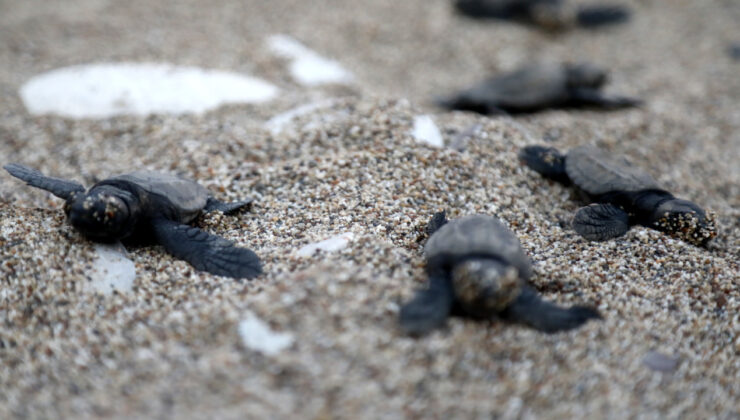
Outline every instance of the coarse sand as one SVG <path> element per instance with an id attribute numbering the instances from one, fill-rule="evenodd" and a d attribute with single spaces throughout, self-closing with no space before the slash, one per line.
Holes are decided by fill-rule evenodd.
<path id="1" fill-rule="evenodd" d="M 197 219 L 197 225 L 252 249 L 264 260 L 265 275 L 248 282 L 201 273 L 155 246 L 127 248 L 137 272 L 132 290 L 105 295 L 88 286 L 96 248 L 65 223 L 61 200 L 0 173 L 0 418 L 299 418 L 303 419 L 456 418 L 740 418 L 740 64 L 727 55 L 726 45 L 740 40 L 740 3 L 729 1 L 625 1 L 635 12 L 627 25 L 554 35 L 507 23 L 473 22 L 454 15 L 447 0 L 371 1 L 133 1 L 73 0 L 61 3 L 0 1 L 0 155 L 3 163 L 18 162 L 89 185 L 112 175 L 143 168 L 179 174 L 198 181 L 220 199 L 257 198 L 252 210 L 231 217 L 212 212 Z M 418 340 L 401 335 L 397 323 L 399 307 L 426 281 L 423 264 L 424 225 L 441 208 L 452 217 L 475 213 L 495 214 L 516 233 L 534 265 L 533 285 L 548 299 L 563 304 L 595 305 L 605 318 L 569 332 L 547 335 L 519 325 L 451 318 L 446 327 Z M 280 97 L 268 103 L 226 106 L 202 115 L 162 115 L 75 120 L 28 114 L 17 93 L 30 76 L 69 65 L 115 61 L 168 63 L 242 72 L 280 86 Z M 550 182 L 520 164 L 517 150 L 531 143 L 545 143 L 563 149 L 593 143 L 644 168 L 674 194 L 716 212 L 721 234 L 707 250 L 647 228 L 635 227 L 619 239 L 598 243 L 585 242 L 567 224 L 580 203 L 572 189 Z M 644 98 L 643 108 L 608 113 L 583 110 L 553 111 L 511 119 L 436 110 L 430 99 L 529 61 L 591 61 L 612 71 L 607 91 Z M 354 73 L 351 85 L 302 86 L 292 79 L 285 59 L 272 55 L 265 42 L 272 34 L 287 34 Z M 242 339 L 244 319 L 260 319 L 284 339 L 280 350 L 260 351 Z M 446 147 L 432 147 L 413 138 L 415 118 L 431 114 Z M 303 257 L 301 247 L 347 233 L 347 247 Z M 311 103 L 279 132 L 264 124 L 276 115 Z"/>

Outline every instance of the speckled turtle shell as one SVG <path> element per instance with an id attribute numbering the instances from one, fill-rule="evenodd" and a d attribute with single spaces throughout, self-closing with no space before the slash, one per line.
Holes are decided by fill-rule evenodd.
<path id="1" fill-rule="evenodd" d="M 514 234 L 496 218 L 483 215 L 472 215 L 452 220 L 444 225 L 429 238 L 424 250 L 425 256 L 430 264 L 441 266 L 452 265 L 468 256 L 486 256 L 500 259 L 516 268 L 521 279 L 528 280 L 532 274 L 531 264 L 521 247 L 520 242 Z"/>
<path id="2" fill-rule="evenodd" d="M 585 145 L 571 149 L 566 156 L 565 165 L 568 177 L 579 187 L 591 195 L 598 195 L 613 191 L 630 192 L 652 189 L 661 189 L 656 180 L 649 174 L 625 161 L 619 161 L 609 156 L 601 150 L 591 145 Z"/>
<path id="3" fill-rule="evenodd" d="M 120 185 L 124 183 L 131 183 L 147 194 L 141 195 L 150 214 L 160 211 L 177 212 L 168 216 L 186 223 L 194 219 L 207 203 L 209 194 L 206 188 L 193 181 L 183 179 L 173 175 L 149 171 L 137 171 L 113 177 L 101 182 L 95 185 Z"/>

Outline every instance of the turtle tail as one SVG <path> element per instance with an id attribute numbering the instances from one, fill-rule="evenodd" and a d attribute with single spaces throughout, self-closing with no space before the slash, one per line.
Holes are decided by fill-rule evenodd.
<path id="1" fill-rule="evenodd" d="M 563 308 L 553 303 L 543 300 L 531 287 L 525 287 L 515 301 L 505 309 L 501 315 L 504 319 L 525 324 L 540 331 L 551 333 L 573 329 L 578 327 L 591 319 L 601 319 L 601 315 L 593 308 L 581 306 L 575 306 L 568 308 Z"/>
<path id="2" fill-rule="evenodd" d="M 577 21 L 580 26 L 586 28 L 593 28 L 605 25 L 616 24 L 626 22 L 630 17 L 630 11 L 626 7 L 619 5 L 600 5 L 598 6 L 590 6 L 581 8 L 577 13 Z"/>

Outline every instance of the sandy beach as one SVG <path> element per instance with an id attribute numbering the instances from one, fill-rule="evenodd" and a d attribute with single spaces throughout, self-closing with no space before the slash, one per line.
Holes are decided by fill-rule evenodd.
<path id="1" fill-rule="evenodd" d="M 211 1 L 120 2 L 77 0 L 56 4 L 33 0 L 0 2 L 0 147 L 1 163 L 18 162 L 86 185 L 134 169 L 158 170 L 194 179 L 222 200 L 256 197 L 252 210 L 231 216 L 208 212 L 194 224 L 253 250 L 262 258 L 265 274 L 247 282 L 200 272 L 156 246 L 128 247 L 122 255 L 135 271 L 133 282 L 110 293 L 94 286 L 101 253 L 65 221 L 61 200 L 0 173 L 0 418 L 245 418 L 360 419 L 701 418 L 740 419 L 740 96 L 740 62 L 727 55 L 727 46 L 740 40 L 740 5 L 730 1 L 624 1 L 633 11 L 631 22 L 597 31 L 573 31 L 556 35 L 509 23 L 471 21 L 454 14 L 449 1 Z M 445 209 L 451 217 L 480 213 L 498 216 L 519 238 L 534 266 L 533 284 L 544 297 L 563 305 L 593 304 L 605 318 L 572 331 L 547 335 L 520 325 L 451 317 L 445 328 L 418 339 L 404 336 L 398 326 L 398 310 L 426 280 L 423 255 L 424 227 L 433 213 Z M 77 119 L 29 113 L 18 92 L 32 76 L 68 66 L 104 62 L 160 62 L 243 73 L 274 84 L 280 91 L 271 101 L 225 105 L 204 113 L 135 115 Z M 593 143 L 644 168 L 676 196 L 693 201 L 716 214 L 720 233 L 708 250 L 638 225 L 611 242 L 586 242 L 567 223 L 581 204 L 574 190 L 544 179 L 518 162 L 517 151 L 528 144 L 545 144 L 562 149 Z M 606 91 L 643 98 L 644 107 L 619 111 L 557 110 L 511 118 L 435 109 L 431 99 L 528 62 L 593 62 L 611 71 Z M 285 33 L 353 75 L 341 83 L 299 83 L 286 58 L 269 49 L 268 37 Z M 413 134 L 420 116 L 429 116 L 441 135 L 443 147 L 426 144 Z M 326 251 L 304 247 L 329 239 Z"/>

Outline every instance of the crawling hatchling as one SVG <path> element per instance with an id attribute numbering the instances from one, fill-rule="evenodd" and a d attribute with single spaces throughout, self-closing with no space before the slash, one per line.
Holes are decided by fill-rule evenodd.
<path id="1" fill-rule="evenodd" d="M 417 292 L 415 296 L 400 309 L 400 326 L 409 335 L 421 335 L 441 326 L 453 311 L 474 318 L 490 319 L 495 318 L 522 323 L 543 332 L 554 332 L 573 329 L 592 319 L 601 318 L 597 311 L 589 307 L 577 306 L 565 309 L 542 299 L 528 283 L 532 273 L 531 263 L 524 253 L 516 236 L 495 217 L 484 215 L 470 215 L 447 222 L 444 211 L 434 215 L 427 228 L 431 235 L 424 249 L 427 273 L 429 277 L 428 287 Z"/>
<path id="2" fill-rule="evenodd" d="M 29 185 L 45 190 L 65 200 L 64 210 L 71 225 L 91 240 L 102 242 L 112 242 L 120 240 L 153 241 L 160 244 L 172 255 L 189 263 L 197 269 L 214 274 L 236 278 L 253 278 L 261 273 L 261 261 L 252 250 L 235 246 L 232 242 L 189 225 L 201 212 L 217 210 L 229 215 L 250 205 L 251 199 L 229 203 L 222 202 L 212 197 L 204 187 L 193 181 L 166 174 L 147 171 L 138 171 L 109 178 L 95 184 L 87 190 L 77 182 L 46 176 L 34 169 L 18 164 L 9 164 L 4 167 L 11 175 L 24 181 Z"/>
<path id="3" fill-rule="evenodd" d="M 548 31 L 561 31 L 577 27 L 588 28 L 594 28 L 612 24 L 622 23 L 628 20 L 630 16 L 629 9 L 624 6 L 615 4 L 602 4 L 586 6 L 577 6 L 572 1 L 562 0 L 454 0 L 454 6 L 458 13 L 471 18 L 480 19 L 493 19 L 510 21 L 535 26 Z"/>
<path id="4" fill-rule="evenodd" d="M 717 235 L 715 216 L 690 201 L 677 198 L 662 188 L 650 174 L 622 159 L 616 159 L 595 146 L 583 145 L 569 150 L 565 155 L 553 148 L 541 146 L 527 146 L 520 151 L 519 157 L 529 167 L 543 176 L 565 184 L 572 184 L 584 191 L 593 203 L 578 210 L 573 218 L 572 225 L 575 231 L 588 240 L 602 241 L 622 236 L 634 225 L 641 225 L 664 232 L 698 246 L 704 246 Z"/>
<path id="5" fill-rule="evenodd" d="M 436 100 L 439 106 L 452 110 L 472 111 L 483 114 L 522 113 L 530 113 L 552 108 L 588 107 L 597 109 L 610 110 L 637 106 L 642 103 L 639 99 L 608 94 L 601 91 L 608 79 L 607 71 L 588 63 L 575 64 L 531 64 L 505 74 L 492 77 L 459 92 Z"/>

